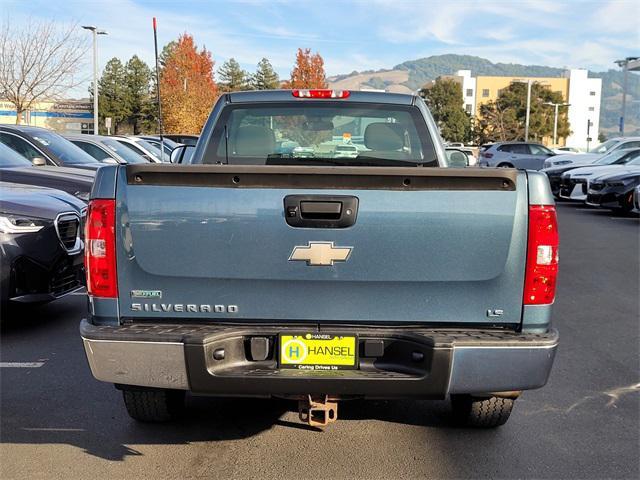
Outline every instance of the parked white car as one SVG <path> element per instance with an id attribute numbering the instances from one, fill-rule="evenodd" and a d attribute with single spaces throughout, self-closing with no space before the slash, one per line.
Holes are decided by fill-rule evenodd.
<path id="1" fill-rule="evenodd" d="M 571 147 L 560 147 L 556 148 L 553 148 L 552 151 L 558 155 L 567 154 L 578 154 L 583 152 L 580 152 L 577 148 Z"/>
<path id="2" fill-rule="evenodd" d="M 595 162 L 598 158 L 605 154 L 621 149 L 640 148 L 640 137 L 617 137 L 609 140 L 595 147 L 585 154 L 564 154 L 551 157 L 544 162 L 543 168 L 547 168 L 559 166 L 568 165 L 575 163 L 580 164 L 587 164 Z"/>
<path id="3" fill-rule="evenodd" d="M 163 162 L 165 157 L 160 150 L 146 141 L 138 137 L 132 136 L 114 136 L 113 138 L 125 146 L 142 156 L 150 162 L 159 163 Z M 169 161 L 168 157 L 165 161 Z"/>

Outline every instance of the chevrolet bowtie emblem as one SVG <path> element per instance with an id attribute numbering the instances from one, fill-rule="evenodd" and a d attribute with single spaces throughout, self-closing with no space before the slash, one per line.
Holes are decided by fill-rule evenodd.
<path id="1" fill-rule="evenodd" d="M 352 250 L 352 247 L 335 247 L 333 242 L 309 242 L 307 246 L 295 246 L 289 258 L 289 261 L 306 261 L 308 266 L 331 266 L 336 262 L 343 262 L 347 260 Z"/>

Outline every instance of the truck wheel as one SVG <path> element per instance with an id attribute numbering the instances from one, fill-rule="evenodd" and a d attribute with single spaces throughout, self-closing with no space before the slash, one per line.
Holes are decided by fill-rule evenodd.
<path id="1" fill-rule="evenodd" d="M 510 163 L 504 162 L 497 165 L 498 168 L 514 168 L 514 166 Z"/>
<path id="2" fill-rule="evenodd" d="M 451 400 L 454 418 L 460 424 L 471 427 L 486 428 L 491 428 L 503 425 L 508 419 L 511 413 L 515 399 L 492 396 L 452 395 Z"/>
<path id="3" fill-rule="evenodd" d="M 128 414 L 134 419 L 143 422 L 165 422 L 175 418 L 181 414 L 184 409 L 184 402 L 185 392 L 181 390 L 145 389 L 123 388 L 123 398 Z"/>

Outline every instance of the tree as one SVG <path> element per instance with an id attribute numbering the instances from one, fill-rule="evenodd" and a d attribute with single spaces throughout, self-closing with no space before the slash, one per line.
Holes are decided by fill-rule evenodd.
<path id="1" fill-rule="evenodd" d="M 506 141 L 517 140 L 524 140 L 525 136 L 527 84 L 515 82 L 501 91 L 497 99 L 481 106 L 479 110 L 479 119 L 475 133 L 477 139 Z M 549 87 L 535 82 L 532 86 L 530 111 L 529 134 L 529 140 L 540 141 L 545 137 L 552 137 L 554 125 L 554 108 L 544 103 L 563 103 L 562 93 L 552 91 Z M 560 108 L 558 118 L 558 138 L 568 137 L 571 132 L 566 109 Z"/>
<path id="2" fill-rule="evenodd" d="M 162 102 L 164 128 L 169 133 L 200 133 L 217 96 L 217 89 L 213 76 L 214 63 L 210 51 L 203 48 L 199 51 L 191 35 L 185 33 L 179 37 L 174 48 L 168 53 L 165 64 L 160 73 L 160 90 Z"/>
<path id="3" fill-rule="evenodd" d="M 279 78 L 268 59 L 262 57 L 262 60 L 258 63 L 256 73 L 252 76 L 251 81 L 252 87 L 256 90 L 262 90 L 277 89 L 280 83 Z"/>
<path id="4" fill-rule="evenodd" d="M 158 59 L 159 64 L 161 69 L 165 67 L 168 58 L 172 55 L 174 51 L 177 46 L 177 41 L 173 40 L 167 44 L 163 47 Z"/>
<path id="5" fill-rule="evenodd" d="M 249 76 L 247 72 L 241 69 L 240 64 L 233 58 L 230 59 L 223 63 L 223 64 L 218 71 L 219 80 L 219 84 L 222 91 L 227 92 L 246 90 L 249 85 Z"/>
<path id="6" fill-rule="evenodd" d="M 126 64 L 125 80 L 127 91 L 126 103 L 129 113 L 128 121 L 133 127 L 134 136 L 140 134 L 143 123 L 149 112 L 149 107 L 152 101 L 150 93 L 151 71 L 147 64 L 135 55 Z"/>
<path id="7" fill-rule="evenodd" d="M 305 89 L 312 88 L 318 89 L 327 88 L 326 75 L 324 69 L 324 62 L 319 53 L 311 54 L 311 50 L 298 48 L 296 56 L 296 62 L 292 71 L 290 81 L 286 82 L 285 86 L 292 89 L 305 88 Z"/>
<path id="8" fill-rule="evenodd" d="M 463 99 L 461 84 L 453 80 L 446 79 L 439 80 L 423 88 L 420 93 L 425 99 L 435 120 L 439 127 L 442 137 L 449 142 L 466 142 L 470 140 L 471 134 L 471 124 L 470 117 L 463 109 Z"/>
<path id="9" fill-rule="evenodd" d="M 0 29 L 0 94 L 9 102 L 14 105 L 17 113 L 16 123 L 20 125 L 24 112 L 30 109 L 35 103 L 46 100 L 55 100 L 61 98 L 68 90 L 77 86 L 86 79 L 77 76 L 86 55 L 88 35 L 80 31 L 77 24 L 62 26 L 54 21 L 37 21 L 31 20 L 26 24 L 10 23 L 9 19 L 5 19 Z"/>
<path id="10" fill-rule="evenodd" d="M 104 118 L 111 117 L 113 129 L 112 133 L 117 134 L 120 124 L 128 119 L 130 112 L 127 100 L 128 96 L 125 68 L 120 60 L 115 57 L 108 61 L 98 82 L 99 92 L 99 116 L 101 120 L 100 124 L 104 125 Z"/>

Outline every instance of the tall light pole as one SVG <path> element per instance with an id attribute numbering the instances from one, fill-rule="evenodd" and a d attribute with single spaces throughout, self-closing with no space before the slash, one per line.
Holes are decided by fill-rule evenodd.
<path id="1" fill-rule="evenodd" d="M 513 83 L 523 83 L 527 84 L 527 97 L 526 108 L 525 131 L 525 141 L 528 141 L 529 137 L 530 113 L 531 107 L 531 103 L 532 85 L 535 83 L 542 84 L 544 85 L 545 83 L 529 78 L 525 80 L 513 80 Z"/>
<path id="2" fill-rule="evenodd" d="M 627 83 L 628 75 L 628 68 L 629 62 L 633 61 L 638 60 L 639 57 L 627 57 L 624 59 L 615 61 L 616 64 L 623 69 L 624 72 L 623 87 L 622 110 L 619 125 L 620 136 L 624 136 L 625 121 L 626 105 Z"/>
<path id="3" fill-rule="evenodd" d="M 98 74 L 98 66 L 97 43 L 97 35 L 107 35 L 107 32 L 103 30 L 99 30 L 96 26 L 82 26 L 82 28 L 92 32 L 93 42 L 93 108 L 94 126 L 93 131 L 94 135 L 99 135 L 98 120 L 98 86 L 97 82 Z"/>
<path id="4" fill-rule="evenodd" d="M 554 120 L 553 141 L 553 145 L 557 147 L 557 131 L 558 115 L 558 111 L 559 107 L 571 106 L 570 105 L 569 103 L 561 103 L 545 102 L 544 105 L 553 106 L 554 108 Z"/>
<path id="5" fill-rule="evenodd" d="M 525 132 L 525 141 L 528 141 L 529 137 L 530 112 L 531 100 L 531 94 L 533 81 L 531 79 L 527 79 L 527 96 L 526 109 Z"/>

